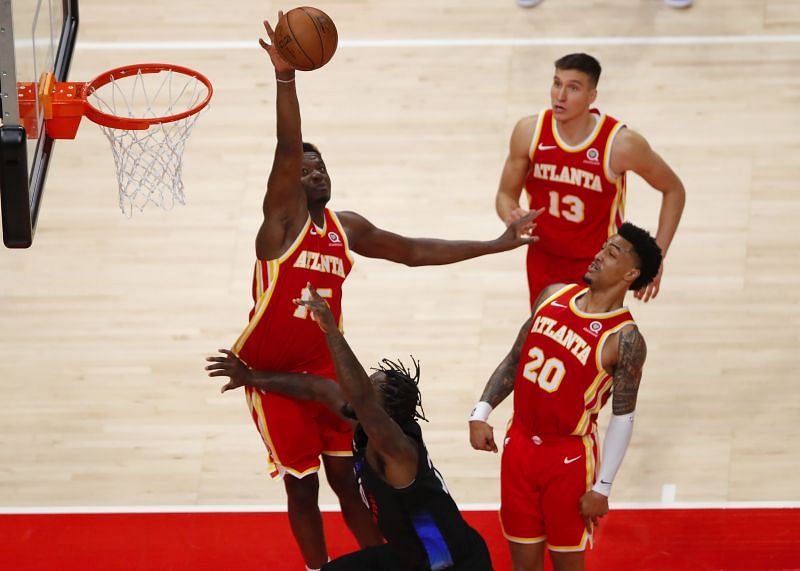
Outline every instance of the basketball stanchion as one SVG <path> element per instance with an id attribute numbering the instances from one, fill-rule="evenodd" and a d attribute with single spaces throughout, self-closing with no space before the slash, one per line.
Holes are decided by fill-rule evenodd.
<path id="1" fill-rule="evenodd" d="M 43 110 L 47 135 L 54 139 L 74 139 L 83 116 L 98 124 L 110 142 L 116 167 L 120 209 L 130 218 L 134 208 L 141 211 L 149 203 L 168 210 L 177 202 L 185 204 L 182 177 L 182 161 L 185 144 L 202 110 L 206 108 L 213 94 L 212 84 L 203 74 L 185 67 L 171 64 L 149 63 L 124 66 L 105 72 L 90 82 L 54 82 L 52 74 L 45 74 L 36 89 L 36 83 L 19 83 L 18 91 L 22 117 L 35 117 L 35 113 L 24 111 L 36 109 L 37 100 Z M 25 125 L 26 129 L 37 130 L 34 122 Z"/>

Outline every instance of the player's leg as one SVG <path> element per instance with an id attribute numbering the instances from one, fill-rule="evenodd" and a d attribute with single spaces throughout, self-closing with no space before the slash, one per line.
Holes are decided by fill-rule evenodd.
<path id="1" fill-rule="evenodd" d="M 585 561 L 584 552 L 560 552 L 550 551 L 550 555 L 553 565 L 554 571 L 584 571 L 585 567 Z"/>
<path id="2" fill-rule="evenodd" d="M 326 476 L 330 486 L 339 499 L 344 520 L 361 547 L 383 544 L 383 538 L 367 506 L 361 496 L 354 473 L 352 457 L 352 426 L 326 409 L 316 420 L 321 428 L 322 455 Z"/>
<path id="3" fill-rule="evenodd" d="M 383 544 L 383 538 L 377 527 L 371 514 L 361 497 L 354 474 L 352 457 L 343 457 L 323 455 L 323 460 L 326 476 L 330 486 L 339 499 L 343 518 L 361 547 L 373 546 Z"/>
<path id="4" fill-rule="evenodd" d="M 539 452 L 529 437 L 515 431 L 512 427 L 504 441 L 503 454 L 501 460 L 501 497 L 500 518 L 502 532 L 508 541 L 514 571 L 540 571 L 544 569 L 544 551 L 546 539 L 542 514 L 539 509 L 540 497 L 538 478 L 539 473 L 536 463 Z"/>
<path id="5" fill-rule="evenodd" d="M 509 541 L 509 546 L 512 562 L 512 567 L 513 571 L 544 571 L 544 552 L 545 546 L 544 542 L 529 544 L 517 543 L 513 541 Z"/>
<path id="6" fill-rule="evenodd" d="M 324 535 L 322 519 L 318 504 L 319 481 L 317 473 L 312 473 L 302 478 L 298 478 L 289 474 L 284 475 L 284 484 L 287 495 L 288 514 L 292 532 L 308 568 L 319 569 L 329 560 Z"/>
<path id="7" fill-rule="evenodd" d="M 313 569 L 320 568 L 328 559 L 322 520 L 318 505 L 319 480 L 317 472 L 320 466 L 319 456 L 323 448 L 319 428 L 316 423 L 319 407 L 312 403 L 292 399 L 276 394 L 250 389 L 247 393 L 248 402 L 256 425 L 268 450 L 273 477 L 282 477 L 287 495 L 289 520 L 297 544 L 308 566 Z"/>
<path id="8" fill-rule="evenodd" d="M 547 545 L 555 571 L 583 571 L 585 564 L 585 550 L 589 540 L 589 535 L 579 509 L 580 499 L 591 485 L 596 461 L 593 438 L 560 437 L 556 442 L 544 442 L 550 458 L 547 483 L 542 494 L 542 506 L 547 536 Z M 577 460 L 567 462 L 568 458 Z"/>

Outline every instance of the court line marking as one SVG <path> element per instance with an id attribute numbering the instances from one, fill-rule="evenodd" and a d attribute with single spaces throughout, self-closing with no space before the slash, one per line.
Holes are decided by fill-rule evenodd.
<path id="1" fill-rule="evenodd" d="M 663 503 L 674 503 L 675 501 L 677 490 L 677 484 L 665 484 L 662 486 L 661 501 Z"/>
<path id="2" fill-rule="evenodd" d="M 78 506 L 0 507 L 0 515 L 30 515 L 137 514 L 180 513 L 277 513 L 286 512 L 286 506 L 279 504 L 269 505 L 164 505 L 142 506 Z M 657 502 L 611 503 L 611 509 L 620 510 L 665 509 L 800 509 L 800 501 L 737 501 L 732 502 L 673 502 L 669 503 Z M 463 511 L 495 511 L 499 509 L 499 504 L 481 503 L 460 504 L 459 509 Z M 336 504 L 324 504 L 319 507 L 324 512 L 338 512 L 341 508 Z"/>
<path id="3" fill-rule="evenodd" d="M 532 38 L 408 38 L 386 39 L 344 39 L 339 41 L 339 48 L 418 48 L 487 47 L 536 47 L 559 46 L 624 46 L 647 45 L 718 45 L 800 43 L 800 34 L 770 35 L 677 36 L 611 36 Z M 154 41 L 116 42 L 78 41 L 75 49 L 84 51 L 135 50 L 248 50 L 258 48 L 258 43 L 255 39 L 244 41 L 237 40 L 217 41 Z M 26 39 L 18 39 L 14 45 L 25 45 Z"/>

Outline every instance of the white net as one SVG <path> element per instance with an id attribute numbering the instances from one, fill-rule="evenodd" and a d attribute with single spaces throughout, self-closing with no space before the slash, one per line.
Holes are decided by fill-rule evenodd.
<path id="1" fill-rule="evenodd" d="M 202 111 L 171 122 L 152 124 L 147 130 L 130 130 L 99 125 L 110 142 L 115 163 L 119 190 L 119 204 L 123 214 L 130 217 L 135 209 L 142 211 L 148 203 L 170 210 L 177 203 L 186 204 L 182 177 L 182 161 L 185 144 Z M 143 118 L 150 119 L 177 115 L 195 107 L 208 96 L 208 87 L 197 78 L 172 70 L 165 70 L 154 73 L 140 72 L 114 77 L 110 82 L 89 94 L 90 104 L 105 114 L 128 118 Z"/>

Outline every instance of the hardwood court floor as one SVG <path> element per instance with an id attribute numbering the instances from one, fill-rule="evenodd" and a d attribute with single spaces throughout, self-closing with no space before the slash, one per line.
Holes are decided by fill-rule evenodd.
<path id="1" fill-rule="evenodd" d="M 690 11 L 670 11 L 657 0 L 550 0 L 526 12 L 509 0 L 413 1 L 321 0 L 316 4 L 335 18 L 343 43 L 329 67 L 297 78 L 306 138 L 319 144 L 333 176 L 333 208 L 357 210 L 381 226 L 410 235 L 492 239 L 502 231 L 492 204 L 511 129 L 518 118 L 546 107 L 553 60 L 569 51 L 588 50 L 604 63 L 598 106 L 643 133 L 681 176 L 689 193 L 686 213 L 666 265 L 662 295 L 648 305 L 629 300 L 650 346 L 634 438 L 612 498 L 627 502 L 658 501 L 666 484 L 673 484 L 679 501 L 797 500 L 800 402 L 795 388 L 800 362 L 800 279 L 797 174 L 800 86 L 800 7 L 790 0 L 698 0 Z M 221 11 L 218 1 L 125 3 L 85 0 L 81 5 L 80 41 L 69 79 L 88 79 L 106 69 L 134 61 L 165 60 L 196 67 L 212 78 L 216 97 L 187 145 L 184 173 L 188 204 L 165 214 L 151 209 L 126 220 L 118 212 L 111 154 L 99 129 L 87 121 L 75 141 L 57 143 L 34 245 L 28 250 L 0 252 L 0 506 L 202 504 L 275 504 L 283 502 L 282 485 L 268 483 L 262 445 L 249 419 L 242 394 L 218 395 L 219 384 L 204 377 L 204 356 L 231 345 L 247 320 L 255 232 L 274 143 L 274 83 L 270 66 L 257 44 L 263 17 L 275 18 L 276 2 L 238 2 Z M 499 456 L 475 453 L 468 446 L 465 417 L 527 315 L 522 250 L 446 267 L 412 269 L 360 257 L 345 290 L 346 335 L 365 364 L 412 353 L 421 360 L 428 447 L 458 502 L 497 502 Z M 573 38 L 553 45 L 353 45 L 354 40 L 412 39 Z M 628 218 L 655 231 L 659 197 L 635 177 L 630 177 Z M 781 41 L 657 44 L 655 38 L 674 36 L 791 36 Z M 191 41 L 210 43 L 184 49 L 115 43 Z M 654 38 L 630 46 L 596 39 L 620 36 Z M 499 433 L 511 410 L 507 403 L 492 416 Z M 322 502 L 334 502 L 323 485 Z"/>

